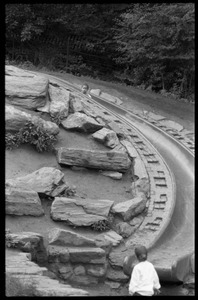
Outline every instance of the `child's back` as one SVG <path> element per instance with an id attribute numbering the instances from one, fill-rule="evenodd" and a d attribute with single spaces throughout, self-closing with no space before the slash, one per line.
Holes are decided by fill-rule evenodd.
<path id="1" fill-rule="evenodd" d="M 144 246 L 140 246 L 135 249 L 135 253 L 139 261 L 134 267 L 133 269 L 131 278 L 129 286 L 129 295 L 133 295 L 137 293 L 137 295 L 148 296 L 152 296 L 155 292 L 159 290 L 161 286 L 160 285 L 158 276 L 153 264 L 148 261 L 147 260 L 147 251 L 145 247 Z"/>

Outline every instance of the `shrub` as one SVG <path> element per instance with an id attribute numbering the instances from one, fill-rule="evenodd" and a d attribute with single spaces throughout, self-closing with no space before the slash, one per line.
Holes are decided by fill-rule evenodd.
<path id="1" fill-rule="evenodd" d="M 22 283 L 18 278 L 14 276 L 9 273 L 6 273 L 6 297 L 21 296 L 35 296 L 35 285 L 33 282 L 29 283 Z"/>
<path id="2" fill-rule="evenodd" d="M 105 231 L 111 229 L 113 224 L 114 218 L 112 214 L 109 214 L 108 219 L 106 220 L 101 220 L 92 224 L 91 227 L 93 230 L 98 231 Z"/>
<path id="3" fill-rule="evenodd" d="M 62 116 L 61 114 L 57 114 L 53 116 L 51 116 L 51 121 L 55 123 L 59 126 L 63 119 L 65 119 L 65 116 Z"/>
<path id="4" fill-rule="evenodd" d="M 5 139 L 6 145 L 6 149 L 9 150 L 13 150 L 13 149 L 18 147 L 20 145 L 19 134 L 15 134 L 7 133 Z"/>
<path id="5" fill-rule="evenodd" d="M 6 134 L 6 149 L 10 150 L 17 147 L 21 144 L 29 143 L 30 144 L 34 145 L 34 146 L 38 152 L 49 151 L 53 150 L 54 146 L 54 142 L 56 141 L 56 137 L 55 136 L 50 134 L 40 126 L 38 126 L 29 121 L 30 122 L 27 122 L 23 128 L 19 130 L 19 132 L 14 135 L 13 135 L 9 133 Z"/>

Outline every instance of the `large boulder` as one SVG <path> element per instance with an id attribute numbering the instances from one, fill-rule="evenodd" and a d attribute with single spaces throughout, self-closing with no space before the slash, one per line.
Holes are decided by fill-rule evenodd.
<path id="1" fill-rule="evenodd" d="M 178 131 L 182 131 L 184 127 L 178 123 L 174 121 L 170 120 L 166 120 L 167 119 L 163 120 L 160 120 L 159 122 L 160 124 L 165 126 L 168 127 L 169 127 Z"/>
<path id="2" fill-rule="evenodd" d="M 66 90 L 62 88 L 56 87 L 52 86 L 54 85 L 49 84 L 49 87 L 48 92 L 49 90 L 50 105 L 49 112 L 51 116 L 55 117 L 56 115 L 60 115 L 62 119 L 67 117 L 69 113 L 69 109 L 70 93 Z"/>
<path id="3" fill-rule="evenodd" d="M 60 131 L 58 126 L 54 123 L 50 121 L 46 121 L 43 119 L 37 116 L 35 116 L 30 113 L 21 110 L 11 105 L 6 105 L 5 110 L 6 131 L 6 132 L 15 133 L 19 131 L 20 129 L 24 127 L 27 122 L 31 122 L 37 126 L 40 126 L 50 134 L 55 135 L 57 135 Z"/>
<path id="4" fill-rule="evenodd" d="M 113 148 L 119 144 L 119 140 L 115 132 L 112 130 L 105 128 L 103 128 L 97 131 L 93 134 L 92 133 L 93 138 L 100 142 L 105 144 L 108 147 Z"/>
<path id="5" fill-rule="evenodd" d="M 44 167 L 40 169 L 35 171 L 34 172 L 24 176 L 15 178 L 13 179 L 7 179 L 6 182 L 14 187 L 17 187 L 21 189 L 30 189 L 38 193 L 40 193 L 55 197 L 56 196 L 60 193 L 60 189 L 56 188 L 61 186 L 66 187 L 64 180 L 64 173 L 57 169 L 52 167 Z"/>
<path id="6" fill-rule="evenodd" d="M 43 236 L 37 233 L 31 232 L 21 232 L 17 233 L 6 233 L 6 246 L 9 248 L 16 248 L 24 252 L 30 253 L 31 255 L 32 260 L 41 261 L 42 259 L 42 261 L 46 259 L 45 250 L 43 242 Z"/>
<path id="7" fill-rule="evenodd" d="M 123 129 L 121 124 L 118 125 L 118 123 L 112 120 L 108 123 L 108 125 L 107 126 L 117 134 L 118 138 L 126 139 L 127 134 L 126 134 L 124 129 Z"/>
<path id="8" fill-rule="evenodd" d="M 125 201 L 114 205 L 112 208 L 112 213 L 116 214 L 122 217 L 124 221 L 129 221 L 134 217 L 143 212 L 146 207 L 146 202 L 145 198 L 141 195 L 137 197 L 130 200 Z"/>
<path id="9" fill-rule="evenodd" d="M 11 76 L 24 77 L 28 77 L 32 78 L 36 76 L 35 74 L 30 71 L 24 70 L 14 66 L 10 65 L 5 65 L 5 75 Z"/>
<path id="10" fill-rule="evenodd" d="M 107 200 L 96 200 L 98 201 L 92 200 L 79 200 L 63 197 L 56 197 L 52 204 L 51 209 L 51 216 L 53 220 L 67 221 L 70 224 L 77 226 L 90 226 L 98 221 L 107 220 L 108 215 L 111 207 L 113 205 L 113 201 Z"/>
<path id="11" fill-rule="evenodd" d="M 61 123 L 64 129 L 71 130 L 73 130 L 85 132 L 94 132 L 103 127 L 103 126 L 99 124 L 96 120 L 91 117 L 90 117 L 83 113 L 77 112 L 73 114 L 71 114 L 66 118 L 68 119 L 63 120 Z"/>
<path id="12" fill-rule="evenodd" d="M 33 190 L 29 190 L 25 189 L 25 186 L 21 187 L 15 187 L 9 184 L 6 184 L 6 214 L 13 215 L 23 215 L 40 216 L 44 214 L 44 211 L 42 207 L 40 199 L 37 193 Z"/>
<path id="13" fill-rule="evenodd" d="M 136 228 L 132 226 L 131 226 L 126 222 L 119 222 L 116 226 L 116 230 L 118 234 L 122 236 L 123 238 L 127 238 L 132 235 L 132 234 L 135 230 Z"/>
<path id="14" fill-rule="evenodd" d="M 49 296 L 47 297 L 56 296 L 60 296 L 64 297 L 71 296 L 88 296 L 89 294 L 88 292 L 81 289 L 76 288 L 72 288 L 69 284 L 62 284 L 57 280 L 48 277 L 47 275 L 49 272 L 45 267 L 41 267 L 34 263 L 29 260 L 26 253 L 18 253 L 14 252 L 14 253 L 8 255 L 8 250 L 6 256 L 6 273 L 17 279 L 21 286 L 24 286 L 24 290 L 29 287 L 35 297 L 40 297 Z"/>
<path id="15" fill-rule="evenodd" d="M 76 96 L 72 98 L 71 97 L 69 105 L 70 107 L 70 112 L 73 113 L 79 112 L 83 112 L 83 105 L 81 100 L 79 96 Z"/>
<path id="16" fill-rule="evenodd" d="M 115 150 L 108 151 L 90 150 L 86 149 L 82 149 L 68 148 L 62 147 L 57 149 L 57 159 L 59 164 L 69 166 L 78 166 L 97 169 L 105 170 L 109 170 L 116 171 L 124 173 L 129 169 L 131 165 L 131 161 L 126 153 L 119 151 L 113 151 Z"/>
<path id="17" fill-rule="evenodd" d="M 34 110 L 45 105 L 48 88 L 48 80 L 46 77 L 40 76 L 29 77 L 23 76 L 14 76 L 6 75 L 5 78 L 5 89 L 6 101 L 14 105 L 23 107 L 27 109 Z"/>
<path id="18" fill-rule="evenodd" d="M 49 244 L 51 245 L 64 246 L 68 246 L 72 247 L 76 246 L 83 247 L 94 247 L 96 246 L 95 241 L 82 235 L 75 232 L 69 231 L 71 230 L 66 230 L 58 228 L 53 228 L 55 229 L 50 230 L 49 235 Z"/>

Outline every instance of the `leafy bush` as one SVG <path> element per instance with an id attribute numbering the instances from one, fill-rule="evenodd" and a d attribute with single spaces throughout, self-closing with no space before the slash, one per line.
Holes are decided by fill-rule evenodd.
<path id="1" fill-rule="evenodd" d="M 34 146 L 38 152 L 49 151 L 53 150 L 54 142 L 56 141 L 56 137 L 55 136 L 50 134 L 45 130 L 41 127 L 36 125 L 31 122 L 27 122 L 23 128 L 19 130 L 19 132 L 14 135 L 13 135 L 9 133 L 6 134 L 6 149 L 8 149 L 9 150 L 19 146 L 21 144 L 29 143 L 30 144 L 34 145 Z"/>
<path id="2" fill-rule="evenodd" d="M 114 218 L 113 215 L 109 214 L 108 219 L 106 220 L 101 220 L 92 224 L 91 227 L 93 230 L 98 231 L 106 231 L 110 229 L 111 229 Z"/>
<path id="3" fill-rule="evenodd" d="M 11 150 L 15 148 L 19 147 L 20 143 L 19 136 L 19 134 L 15 134 L 7 133 L 5 138 L 6 144 L 6 148 L 7 150 Z"/>
<path id="4" fill-rule="evenodd" d="M 6 273 L 6 297 L 27 296 L 35 296 L 35 285 L 33 282 L 31 283 L 26 284 L 21 282 L 17 277 L 15 277 L 9 273 Z"/>
<path id="5" fill-rule="evenodd" d="M 51 116 L 50 120 L 51 118 L 51 121 L 55 123 L 59 126 L 63 119 L 65 119 L 65 116 L 64 116 L 60 114 L 55 114 L 57 115 Z"/>
<path id="6" fill-rule="evenodd" d="M 101 220 L 97 222 L 92 224 L 91 227 L 93 230 L 98 231 L 105 231 L 110 229 L 110 225 L 108 221 L 109 220 Z"/>

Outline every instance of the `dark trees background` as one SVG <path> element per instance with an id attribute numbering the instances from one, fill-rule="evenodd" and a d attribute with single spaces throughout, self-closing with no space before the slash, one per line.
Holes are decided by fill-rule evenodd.
<path id="1" fill-rule="evenodd" d="M 192 99 L 194 94 L 194 44 L 195 26 L 194 3 L 172 3 L 112 4 L 7 4 L 5 8 L 6 12 L 6 59 L 16 63 L 28 63 L 38 67 L 45 67 L 50 70 L 69 72 L 76 75 L 82 75 L 109 81 L 115 81 L 134 86 L 140 86 L 166 95 L 174 95 L 175 97 Z"/>

